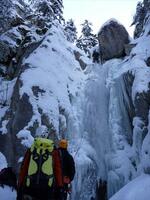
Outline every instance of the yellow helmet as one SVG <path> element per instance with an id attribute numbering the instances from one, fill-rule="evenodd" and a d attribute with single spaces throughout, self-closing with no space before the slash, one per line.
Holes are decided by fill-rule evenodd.
<path id="1" fill-rule="evenodd" d="M 59 141 L 59 147 L 62 148 L 67 149 L 68 145 L 68 144 L 67 140 L 63 139 Z"/>

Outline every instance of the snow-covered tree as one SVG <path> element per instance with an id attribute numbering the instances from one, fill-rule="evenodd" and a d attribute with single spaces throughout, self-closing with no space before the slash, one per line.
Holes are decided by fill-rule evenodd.
<path id="1" fill-rule="evenodd" d="M 76 46 L 77 44 L 77 47 L 85 51 L 85 53 L 87 53 L 90 57 L 90 49 L 95 46 L 98 42 L 98 41 L 95 34 L 91 33 L 93 32 L 91 25 L 92 27 L 92 23 L 91 23 L 87 20 L 85 20 L 83 24 L 81 24 L 82 27 L 81 32 L 82 34 L 77 41 Z"/>
<path id="2" fill-rule="evenodd" d="M 144 7 L 142 2 L 138 2 L 137 6 L 136 7 L 136 13 L 133 18 L 133 24 L 135 24 L 139 22 L 144 13 Z"/>
<path id="3" fill-rule="evenodd" d="M 92 23 L 87 20 L 86 19 L 82 25 L 81 23 L 82 27 L 82 30 L 81 31 L 84 37 L 88 37 L 91 36 L 93 31 L 91 27 L 92 25 Z"/>
<path id="4" fill-rule="evenodd" d="M 136 9 L 136 14 L 134 16 L 132 25 L 136 25 L 135 32 L 134 30 L 134 35 L 135 37 L 139 37 L 139 36 L 141 33 L 143 26 L 143 21 L 145 17 L 145 13 L 146 14 L 144 6 L 142 2 L 138 2 Z"/>
<path id="5" fill-rule="evenodd" d="M 65 31 L 66 37 L 67 35 L 67 40 L 73 43 L 76 41 L 77 37 L 77 30 L 73 20 L 71 19 L 67 21 L 64 29 Z"/>
<path id="6" fill-rule="evenodd" d="M 60 21 L 58 22 L 64 21 L 63 16 L 63 0 L 51 0 L 52 2 L 52 8 L 54 13 L 55 19 L 58 19 Z"/>
<path id="7" fill-rule="evenodd" d="M 35 11 L 38 15 L 42 16 L 46 19 L 50 21 L 53 21 L 51 20 L 55 19 L 59 20 L 59 22 L 63 21 L 63 4 L 62 0 L 29 0 L 32 6 L 35 10 Z"/>

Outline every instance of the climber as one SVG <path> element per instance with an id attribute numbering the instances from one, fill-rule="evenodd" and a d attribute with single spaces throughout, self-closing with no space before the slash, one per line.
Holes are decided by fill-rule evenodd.
<path id="1" fill-rule="evenodd" d="M 59 149 L 58 147 L 57 152 L 59 152 L 60 157 L 62 173 L 62 184 L 60 181 L 61 184 L 56 187 L 55 199 L 58 200 L 66 200 L 67 198 L 67 194 L 69 191 L 69 186 L 74 177 L 75 173 L 75 164 L 73 158 L 69 153 L 67 149 L 68 144 L 67 140 L 63 139 L 59 141 Z M 54 162 L 54 167 L 55 165 L 55 160 Z"/>
<path id="2" fill-rule="evenodd" d="M 6 185 L 12 188 L 13 191 L 13 189 L 17 190 L 17 180 L 16 175 L 12 168 L 13 167 L 5 167 L 7 168 L 3 168 L 0 172 L 0 186 L 3 187 Z"/>
<path id="3" fill-rule="evenodd" d="M 47 127 L 42 125 L 42 126 L 37 128 L 36 132 L 35 139 L 31 147 L 31 148 L 28 149 L 26 153 L 21 167 L 18 181 L 18 185 L 17 200 L 32 199 L 32 200 L 36 199 L 41 200 L 48 200 L 53 198 L 53 186 L 54 182 L 53 169 L 53 161 L 52 154 L 54 147 L 53 141 L 49 139 L 47 139 L 48 137 L 48 131 Z"/>

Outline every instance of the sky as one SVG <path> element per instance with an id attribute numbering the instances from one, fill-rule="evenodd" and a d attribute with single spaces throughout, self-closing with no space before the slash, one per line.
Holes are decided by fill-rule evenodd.
<path id="1" fill-rule="evenodd" d="M 80 35 L 81 28 L 80 24 L 82 24 L 86 18 L 88 20 L 93 24 L 92 29 L 93 27 L 93 33 L 97 34 L 100 28 L 105 22 L 111 18 L 115 18 L 118 21 L 125 26 L 131 37 L 133 36 L 133 34 L 134 26 L 130 27 L 134 14 L 135 14 L 137 2 L 139 2 L 139 0 L 63 0 L 64 8 L 64 18 L 67 20 L 72 18 L 73 19 L 78 31 L 78 35 Z"/>

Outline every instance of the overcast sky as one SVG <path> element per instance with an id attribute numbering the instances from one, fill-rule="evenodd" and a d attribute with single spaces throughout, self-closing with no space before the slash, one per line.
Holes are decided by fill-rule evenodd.
<path id="1" fill-rule="evenodd" d="M 64 16 L 66 20 L 70 19 L 71 17 L 74 21 L 76 26 L 77 26 L 78 32 L 80 32 L 80 24 L 86 19 L 93 23 L 93 33 L 97 33 L 100 28 L 102 25 L 104 23 L 111 18 L 115 18 L 116 19 L 125 26 L 131 36 L 132 36 L 133 31 L 134 27 L 129 27 L 132 22 L 133 17 L 135 13 L 137 2 L 139 2 L 139 0 L 63 0 L 64 6 Z"/>

